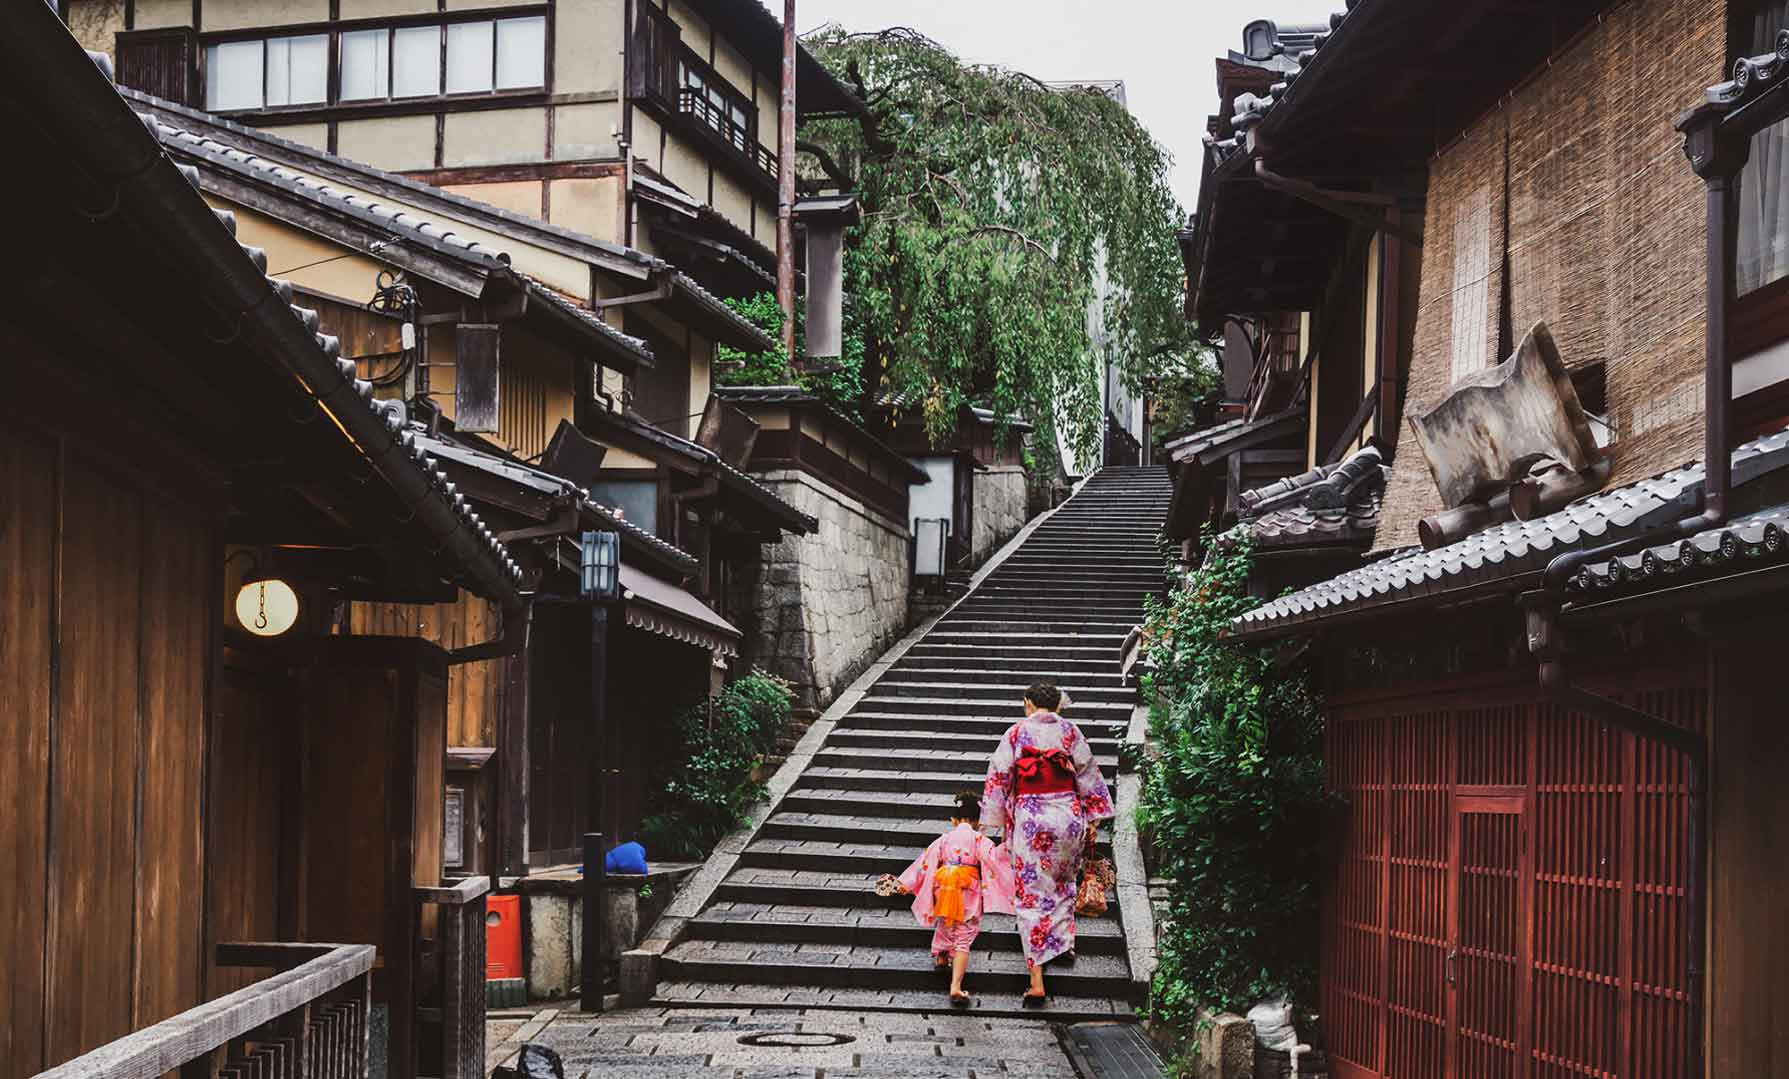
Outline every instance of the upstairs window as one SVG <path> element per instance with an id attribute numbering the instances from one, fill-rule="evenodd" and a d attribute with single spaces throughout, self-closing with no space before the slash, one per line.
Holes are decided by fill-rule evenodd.
<path id="1" fill-rule="evenodd" d="M 692 53 L 685 50 L 678 62 L 678 110 L 698 120 L 718 134 L 723 141 L 754 160 L 761 156 L 757 143 L 757 113 L 748 98 Z"/>
<path id="2" fill-rule="evenodd" d="M 486 93 L 545 87 L 546 77 L 546 20 L 544 15 L 399 28 L 352 31 L 341 34 L 341 100 L 345 102 Z M 445 38 L 446 65 L 441 65 Z"/>
<path id="3" fill-rule="evenodd" d="M 218 42 L 206 48 L 206 108 L 215 112 L 325 103 L 328 96 L 328 36 L 320 34 Z"/>
<path id="4" fill-rule="evenodd" d="M 1789 276 L 1789 121 L 1780 122 L 1754 136 L 1749 159 L 1740 177 L 1737 263 L 1735 270 L 1736 291 L 1740 297 Z M 1789 26 L 1789 0 L 1770 0 L 1756 5 L 1749 17 L 1739 16 L 1740 22 L 1734 26 L 1735 44 L 1745 56 L 1773 52 L 1778 31 Z"/>

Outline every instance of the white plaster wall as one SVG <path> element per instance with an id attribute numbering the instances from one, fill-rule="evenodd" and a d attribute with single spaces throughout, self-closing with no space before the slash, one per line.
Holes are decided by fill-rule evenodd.
<path id="1" fill-rule="evenodd" d="M 954 459 L 948 456 L 926 456 L 908 458 L 914 465 L 927 473 L 931 482 L 909 488 L 909 528 L 917 530 L 914 522 L 920 519 L 942 519 L 950 520 L 954 519 Z"/>

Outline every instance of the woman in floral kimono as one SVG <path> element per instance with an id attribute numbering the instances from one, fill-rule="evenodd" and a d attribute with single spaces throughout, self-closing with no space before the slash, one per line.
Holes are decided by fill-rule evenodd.
<path id="1" fill-rule="evenodd" d="M 1031 981 L 1023 1003 L 1040 1007 L 1046 998 L 1043 965 L 1075 948 L 1075 904 L 1082 863 L 1095 842 L 1097 823 L 1115 816 L 1110 794 L 1086 739 L 1075 725 L 1057 714 L 1062 694 L 1053 684 L 1040 683 L 1025 691 L 1026 718 L 1006 731 L 990 762 L 982 802 L 983 827 L 1001 829 L 1013 860 L 1015 915 Z"/>

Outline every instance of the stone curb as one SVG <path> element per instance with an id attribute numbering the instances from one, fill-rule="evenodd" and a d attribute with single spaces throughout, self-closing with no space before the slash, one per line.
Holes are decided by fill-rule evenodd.
<path id="1" fill-rule="evenodd" d="M 1132 750 L 1127 754 L 1121 747 L 1118 800 L 1123 809 L 1116 818 L 1112 843 L 1117 882 L 1116 889 L 1132 980 L 1138 1000 L 1147 1000 L 1149 987 L 1157 962 L 1154 919 L 1148 891 L 1148 877 L 1141 849 L 1135 814 L 1140 801 L 1142 777 L 1128 762 L 1140 751 L 1146 739 L 1149 707 L 1140 701 L 1135 707 L 1123 743 Z"/>
<path id="2" fill-rule="evenodd" d="M 870 688 L 941 620 L 969 598 L 991 572 L 1004 562 L 1037 528 L 1057 512 L 1059 505 L 1034 517 L 988 559 L 974 575 L 964 595 L 943 612 L 917 626 L 867 668 L 809 728 L 767 784 L 767 797 L 752 810 L 745 824 L 723 839 L 648 931 L 639 948 L 622 954 L 622 970 L 630 975 L 621 987 L 626 999 L 646 999 L 656 994 L 659 958 L 682 937 L 689 921 L 705 908 L 720 885 L 737 867 L 740 857 L 804 771 L 839 722 L 867 693 Z M 1086 482 L 1085 478 L 1072 489 L 1076 494 Z"/>

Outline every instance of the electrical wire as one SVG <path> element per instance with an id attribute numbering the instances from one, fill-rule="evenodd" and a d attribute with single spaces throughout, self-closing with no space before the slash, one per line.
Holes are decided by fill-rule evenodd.
<path id="1" fill-rule="evenodd" d="M 381 270 L 376 278 L 375 293 L 365 306 L 371 312 L 398 317 L 415 332 L 420 306 L 416 290 L 404 281 L 401 274 L 395 274 L 389 270 Z M 401 383 L 415 366 L 421 341 L 413 336 L 413 344 L 397 352 L 403 358 L 391 371 L 368 379 L 374 386 L 383 388 Z"/>

